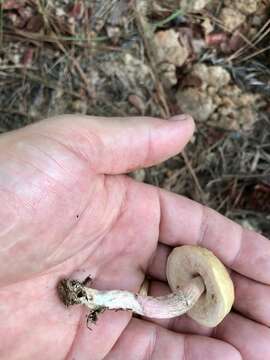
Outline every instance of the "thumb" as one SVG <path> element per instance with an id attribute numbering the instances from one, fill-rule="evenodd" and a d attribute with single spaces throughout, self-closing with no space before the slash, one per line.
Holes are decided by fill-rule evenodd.
<path id="1" fill-rule="evenodd" d="M 105 118 L 85 116 L 69 115 L 67 116 L 61 116 L 59 120 L 53 122 L 49 121 L 53 127 L 57 127 L 59 131 L 54 131 L 54 134 L 65 132 L 65 142 L 89 161 L 92 167 L 97 173 L 114 174 L 129 172 L 138 168 L 147 167 L 159 163 L 180 152 L 190 139 L 194 131 L 194 122 L 192 118 L 186 115 L 175 116 L 171 119 L 165 120 L 147 117 L 115 118 Z"/>

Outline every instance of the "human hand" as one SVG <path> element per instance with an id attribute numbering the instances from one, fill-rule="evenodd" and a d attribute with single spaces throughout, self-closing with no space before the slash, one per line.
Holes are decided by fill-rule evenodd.
<path id="1" fill-rule="evenodd" d="M 178 153 L 190 138 L 193 131 L 193 120 L 167 121 L 149 118 L 107 119 L 73 116 L 64 116 L 35 124 L 20 130 L 2 135 L 0 139 L 0 197 L 1 201 L 0 232 L 0 359 L 132 359 L 227 359 L 264 360 L 270 357 L 270 243 L 264 237 L 246 230 L 215 212 L 187 199 L 145 184 L 138 183 L 123 174 L 136 168 L 149 166 Z M 90 274 L 94 279 L 93 287 L 101 289 L 125 289 L 137 292 L 147 272 L 153 277 L 150 294 L 156 295 L 168 291 L 164 283 L 166 259 L 172 247 L 184 244 L 199 244 L 210 249 L 231 269 L 236 291 L 234 310 L 216 329 L 204 329 L 185 316 L 171 320 L 153 322 L 132 318 L 129 312 L 106 312 L 100 315 L 98 322 L 91 331 L 86 327 L 85 310 L 80 306 L 67 309 L 60 303 L 56 291 L 56 283 L 63 277 L 70 276 L 81 279 Z"/>

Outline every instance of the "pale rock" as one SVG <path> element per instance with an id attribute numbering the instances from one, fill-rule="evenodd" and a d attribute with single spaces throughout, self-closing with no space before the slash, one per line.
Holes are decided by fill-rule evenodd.
<path id="1" fill-rule="evenodd" d="M 181 108 L 183 112 L 192 115 L 196 121 L 206 121 L 215 110 L 217 106 L 213 102 L 212 98 L 208 96 L 206 92 L 198 88 L 188 88 L 183 90 L 179 90 L 177 93 L 177 103 Z"/>
<path id="2" fill-rule="evenodd" d="M 225 1 L 225 6 L 232 8 L 235 8 L 241 12 L 246 15 L 249 15 L 254 13 L 257 11 L 259 4 L 259 0 L 229 0 Z"/>
<path id="3" fill-rule="evenodd" d="M 224 8 L 223 8 L 220 15 L 220 19 L 226 31 L 232 32 L 239 27 L 245 22 L 246 18 L 246 16 L 240 12 L 238 10 L 226 7 Z"/>
<path id="4" fill-rule="evenodd" d="M 180 1 L 180 9 L 181 9 L 185 12 L 195 12 L 200 11 L 205 8 L 205 6 L 209 4 L 212 1 L 210 0 L 184 0 Z"/>
<path id="5" fill-rule="evenodd" d="M 204 64 L 200 63 L 198 63 L 193 66 L 192 75 L 199 77 L 206 86 L 210 86 L 216 88 L 214 89 L 219 89 L 230 83 L 231 78 L 229 72 L 222 67 L 220 66 L 208 66 Z"/>
<path id="6" fill-rule="evenodd" d="M 209 19 L 211 18 L 205 18 L 201 25 L 203 27 L 205 35 L 207 35 L 214 31 L 214 26 L 211 20 Z"/>
<path id="7" fill-rule="evenodd" d="M 170 88 L 175 85 L 177 84 L 176 68 L 174 64 L 162 63 L 164 64 L 160 64 L 159 69 L 160 78 L 162 79 L 163 84 L 165 87 L 166 88 Z"/>
<path id="8" fill-rule="evenodd" d="M 143 169 L 140 169 L 136 170 L 129 175 L 135 180 L 139 182 L 143 182 L 145 179 L 146 175 L 146 171 Z"/>
<path id="9" fill-rule="evenodd" d="M 162 63 L 166 62 L 174 65 L 179 67 L 183 65 L 186 61 L 189 55 L 188 49 L 179 42 L 179 34 L 175 30 L 171 29 L 164 31 L 160 31 L 155 34 L 155 40 L 157 51 L 157 58 L 158 56 L 157 62 Z"/>

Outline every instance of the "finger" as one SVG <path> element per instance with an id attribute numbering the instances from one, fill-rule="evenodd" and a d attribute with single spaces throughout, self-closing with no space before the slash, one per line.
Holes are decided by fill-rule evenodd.
<path id="1" fill-rule="evenodd" d="M 264 360 L 270 358 L 270 329 L 251 320 L 245 318 L 240 315 L 234 313 L 230 313 L 225 319 L 216 329 L 214 336 L 217 338 L 227 342 L 231 344 L 238 349 L 241 354 L 243 359 L 248 360 Z"/>
<path id="2" fill-rule="evenodd" d="M 222 322 L 217 328 L 207 328 L 200 325 L 187 316 L 182 316 L 169 320 L 165 320 L 161 321 L 157 319 L 152 319 L 150 320 L 169 329 L 178 332 L 190 334 L 196 334 L 210 336 L 214 336 L 221 340 L 229 343 L 239 350 L 244 360 L 264 360 L 270 358 L 270 329 L 263 325 L 259 324 L 240 315 L 231 312 Z M 154 296 L 165 295 L 170 291 L 166 284 L 159 282 L 151 282 L 150 295 Z M 264 302 L 266 304 L 267 300 L 266 298 Z"/>
<path id="3" fill-rule="evenodd" d="M 175 360 L 201 360 L 206 359 L 211 360 L 222 359 L 240 360 L 241 356 L 237 350 L 224 342 L 214 339 L 197 336 L 177 334 L 151 323 L 133 318 L 105 360 L 120 360 L 124 359 L 137 360 L 149 359 L 154 360 L 162 359 Z"/>
<path id="4" fill-rule="evenodd" d="M 146 167 L 160 162 L 180 152 L 192 136 L 194 129 L 194 121 L 188 116 L 183 115 L 173 117 L 172 120 L 163 120 L 155 118 L 146 117 L 120 118 L 104 118 L 73 115 L 75 116 L 62 116 L 56 121 L 50 121 L 44 122 L 42 126 L 47 128 L 54 137 L 61 141 L 88 160 L 94 170 L 99 173 L 116 174 L 127 172 L 137 168 Z"/>
<path id="5" fill-rule="evenodd" d="M 233 272 L 231 276 L 235 286 L 235 299 L 234 308 L 239 312 L 247 317 L 260 323 L 270 327 L 270 287 L 266 285 L 259 283 L 245 277 Z"/>
<path id="6" fill-rule="evenodd" d="M 162 323 L 162 325 L 176 332 L 205 335 L 214 337 L 231 344 L 241 353 L 243 359 L 248 360 L 264 360 L 270 358 L 270 329 L 263 325 L 257 323 L 242 316 L 232 312 L 215 328 L 207 328 L 197 324 L 197 323 L 187 316 L 178 317 L 166 323 Z M 160 295 L 166 291 L 164 287 L 161 292 L 160 284 L 155 284 L 155 289 L 152 294 L 155 296 Z"/>
<path id="7" fill-rule="evenodd" d="M 243 229 L 241 226 L 212 210 L 186 198 L 161 190 L 160 191 L 160 206 L 161 210 L 160 233 L 160 241 L 170 246 L 176 246 L 184 244 L 200 245 L 213 251 L 225 265 L 246 276 L 263 283 L 270 284 L 270 241 L 264 237 L 251 231 Z"/>
<path id="8" fill-rule="evenodd" d="M 87 327 L 87 316 L 86 311 L 82 317 L 78 327 L 77 332 L 75 337 L 67 359 L 71 360 L 75 359 L 80 360 L 96 359 L 100 360 L 105 358 L 113 345 L 121 334 L 123 330 L 127 325 L 130 319 L 131 314 L 127 312 L 116 312 L 109 311 L 99 315 L 97 324 L 89 324 L 90 328 Z"/>
<path id="9" fill-rule="evenodd" d="M 268 326 L 270 326 L 270 286 L 254 281 L 235 272 L 231 272 L 230 274 L 234 283 L 235 291 L 235 301 L 233 307 L 239 312 L 249 318 Z M 166 265 L 168 256 L 171 250 L 170 246 L 159 244 L 153 257 L 148 269 L 148 273 L 155 279 L 167 282 L 166 275 Z M 157 290 L 159 287 L 160 282 L 157 282 Z"/>

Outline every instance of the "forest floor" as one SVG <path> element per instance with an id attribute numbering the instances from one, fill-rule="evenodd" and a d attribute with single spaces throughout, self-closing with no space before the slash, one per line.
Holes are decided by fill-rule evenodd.
<path id="1" fill-rule="evenodd" d="M 65 113 L 78 113 L 103 116 L 156 116 L 166 118 L 172 115 L 187 112 L 195 118 L 197 128 L 193 138 L 184 153 L 149 169 L 141 169 L 130 175 L 138 180 L 153 184 L 202 202 L 245 226 L 270 236 L 270 46 L 270 2 L 259 0 L 177 0 L 98 0 L 94 1 L 72 0 L 0 0 L 0 133 L 12 130 L 47 117 Z"/>

